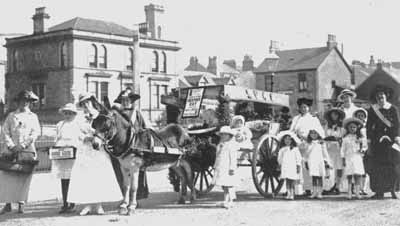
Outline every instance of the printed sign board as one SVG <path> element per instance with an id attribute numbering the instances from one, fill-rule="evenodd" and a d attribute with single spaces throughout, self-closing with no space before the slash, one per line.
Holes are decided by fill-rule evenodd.
<path id="1" fill-rule="evenodd" d="M 188 92 L 186 100 L 185 107 L 183 113 L 182 118 L 185 118 L 198 117 L 200 112 L 202 102 L 204 93 L 204 88 L 190 88 L 192 89 L 188 89 Z"/>

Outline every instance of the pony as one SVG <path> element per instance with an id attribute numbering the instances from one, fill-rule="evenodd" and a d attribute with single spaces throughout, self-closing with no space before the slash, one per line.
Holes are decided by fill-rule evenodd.
<path id="1" fill-rule="evenodd" d="M 124 215 L 128 215 L 133 214 L 137 206 L 137 202 L 136 197 L 138 185 L 138 176 L 139 170 L 154 171 L 158 171 L 169 168 L 170 172 L 169 178 L 174 186 L 175 191 L 179 192 L 178 199 L 178 204 L 184 204 L 187 193 L 187 187 L 191 189 L 190 198 L 191 203 L 196 199 L 196 195 L 194 185 L 194 174 L 188 161 L 185 159 L 183 154 L 179 155 L 167 153 L 169 147 L 181 149 L 191 143 L 191 139 L 187 132 L 178 124 L 170 124 L 158 131 L 148 129 L 140 131 L 134 131 L 133 127 L 129 119 L 119 110 L 115 108 L 106 107 L 97 102 L 97 109 L 101 108 L 99 113 L 92 123 L 92 127 L 96 132 L 96 136 L 102 140 L 105 151 L 115 158 L 119 161 L 122 173 L 123 191 L 123 199 L 119 207 L 119 214 Z M 157 141 L 165 147 L 165 153 L 157 153 L 153 152 L 155 145 Z M 182 187 L 179 190 L 179 181 Z"/>

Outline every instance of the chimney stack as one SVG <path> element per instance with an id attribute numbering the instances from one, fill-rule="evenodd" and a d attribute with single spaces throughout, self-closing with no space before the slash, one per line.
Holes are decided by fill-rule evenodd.
<path id="1" fill-rule="evenodd" d="M 276 51 L 279 51 L 279 42 L 274 40 L 271 40 L 270 43 L 269 49 L 269 53 L 276 53 Z"/>
<path id="2" fill-rule="evenodd" d="M 336 37 L 336 36 L 332 34 L 328 34 L 328 38 L 327 45 L 328 49 L 332 49 L 336 47 L 337 46 Z"/>
<path id="3" fill-rule="evenodd" d="M 375 60 L 373 55 L 370 56 L 369 66 L 371 67 L 375 66 Z"/>
<path id="4" fill-rule="evenodd" d="M 35 13 L 32 18 L 33 20 L 33 26 L 34 34 L 38 34 L 43 33 L 47 31 L 47 28 L 45 23 L 45 19 L 49 19 L 50 17 L 45 11 L 45 7 L 40 7 L 35 9 Z"/>
<path id="5" fill-rule="evenodd" d="M 215 75 L 218 75 L 217 70 L 217 57 L 215 56 L 213 57 L 209 57 L 209 62 L 207 67 L 207 71 Z"/>
<path id="6" fill-rule="evenodd" d="M 254 69 L 254 62 L 251 57 L 252 56 L 246 55 L 245 54 L 242 64 L 242 71 L 253 71 Z"/>
<path id="7" fill-rule="evenodd" d="M 151 38 L 156 39 L 161 39 L 163 32 L 164 34 L 162 23 L 163 25 L 162 17 L 161 19 L 163 12 L 164 14 L 164 7 L 160 5 L 150 4 L 145 6 L 146 21 L 150 35 Z"/>

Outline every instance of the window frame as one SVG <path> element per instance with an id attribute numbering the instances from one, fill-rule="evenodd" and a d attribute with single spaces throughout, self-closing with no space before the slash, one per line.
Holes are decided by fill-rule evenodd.
<path id="1" fill-rule="evenodd" d="M 46 92 L 47 84 L 44 82 L 36 82 L 31 84 L 32 92 L 35 93 L 36 97 L 37 95 L 39 99 L 36 103 L 33 104 L 33 109 L 42 109 L 46 104 L 46 99 L 47 90 Z"/>
<path id="2" fill-rule="evenodd" d="M 107 49 L 105 45 L 101 45 L 101 51 L 99 55 L 98 66 L 100 68 L 107 68 Z"/>
<path id="3" fill-rule="evenodd" d="M 299 83 L 298 87 L 300 92 L 308 91 L 308 87 L 307 74 L 305 73 L 298 73 L 298 85 Z"/>
<path id="4" fill-rule="evenodd" d="M 154 58 L 152 60 L 152 72 L 159 72 L 159 56 L 158 52 L 154 50 L 153 52 L 153 56 Z"/>
<path id="5" fill-rule="evenodd" d="M 160 71 L 160 72 L 165 73 L 167 72 L 167 56 L 165 52 L 163 50 L 161 54 L 163 59 L 162 60 L 162 67 Z"/>
<path id="6" fill-rule="evenodd" d="M 17 49 L 13 50 L 12 55 L 12 70 L 13 72 L 17 72 L 18 70 L 18 59 L 19 61 L 18 56 L 19 54 L 17 50 L 15 50 Z"/>
<path id="7" fill-rule="evenodd" d="M 133 48 L 128 48 L 128 64 L 126 66 L 126 70 L 131 71 L 133 71 L 133 66 L 134 56 L 134 52 Z"/>
<path id="8" fill-rule="evenodd" d="M 60 46 L 60 64 L 61 68 L 66 68 L 67 66 L 68 56 L 67 52 L 68 50 L 67 46 L 65 42 L 62 42 Z"/>
<path id="9" fill-rule="evenodd" d="M 89 66 L 92 68 L 97 68 L 98 66 L 98 49 L 96 45 L 95 44 L 91 44 L 91 46 L 89 56 Z M 94 61 L 91 61 L 92 60 Z"/>

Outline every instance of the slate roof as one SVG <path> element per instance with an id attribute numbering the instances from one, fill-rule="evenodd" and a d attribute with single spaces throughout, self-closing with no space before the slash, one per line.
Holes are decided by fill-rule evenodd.
<path id="1" fill-rule="evenodd" d="M 368 68 L 356 65 L 354 65 L 353 68 L 355 84 L 356 87 L 362 83 L 373 73 L 376 68 Z"/>
<path id="2" fill-rule="evenodd" d="M 190 64 L 183 70 L 188 71 L 192 71 L 203 72 L 207 72 L 207 68 L 205 67 L 201 64 L 197 62 L 198 63 Z"/>
<path id="3" fill-rule="evenodd" d="M 314 69 L 318 68 L 320 64 L 324 61 L 331 51 L 328 47 L 317 47 L 315 48 L 307 48 L 301 49 L 287 50 L 277 51 L 276 54 L 279 58 L 278 63 L 275 70 L 277 72 L 282 71 L 292 71 L 308 69 Z M 257 68 L 254 72 L 266 72 L 271 71 L 271 68 L 274 68 L 274 63 L 275 59 L 270 59 L 268 56 Z"/>
<path id="4" fill-rule="evenodd" d="M 78 17 L 72 19 L 51 27 L 50 26 L 49 31 L 53 31 L 71 29 L 83 31 L 93 32 L 100 33 L 117 35 L 122 36 L 132 37 L 133 33 L 133 31 L 121 25 L 111 22 L 101 20 L 89 19 Z"/>

